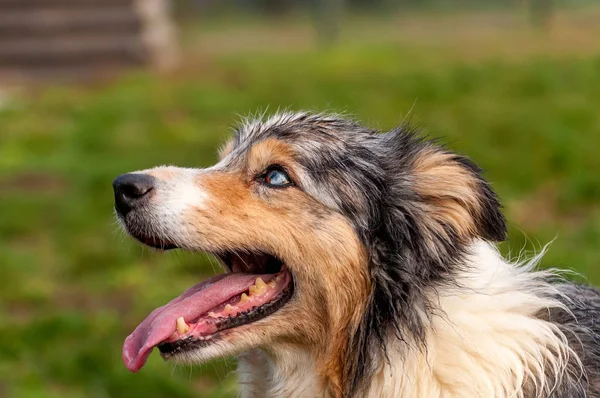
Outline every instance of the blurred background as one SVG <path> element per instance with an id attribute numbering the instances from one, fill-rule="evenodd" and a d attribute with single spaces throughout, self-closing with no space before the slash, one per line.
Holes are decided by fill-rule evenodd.
<path id="1" fill-rule="evenodd" d="M 522 251 L 531 251 L 556 238 L 542 265 L 573 269 L 600 285 L 600 3 L 592 0 L 312 0 L 165 1 L 161 0 L 0 0 L 0 397 L 234 397 L 233 358 L 193 367 L 164 363 L 155 352 L 140 374 L 130 374 L 121 363 L 122 341 L 149 312 L 215 271 L 215 263 L 202 254 L 158 253 L 141 247 L 119 231 L 113 217 L 112 179 L 119 174 L 156 165 L 207 166 L 216 160 L 216 148 L 224 142 L 239 114 L 282 108 L 343 111 L 374 127 L 387 130 L 408 119 L 434 137 L 440 137 L 453 149 L 467 154 L 483 167 L 503 201 L 510 224 L 510 241 L 502 246 L 504 253 L 516 256 Z"/>

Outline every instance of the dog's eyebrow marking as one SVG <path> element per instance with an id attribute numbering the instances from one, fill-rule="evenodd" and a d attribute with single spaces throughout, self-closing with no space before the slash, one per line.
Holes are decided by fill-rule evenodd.
<path id="1" fill-rule="evenodd" d="M 273 138 L 269 138 L 258 142 L 250 148 L 247 157 L 247 163 L 249 171 L 253 173 L 259 172 L 263 169 L 273 164 L 286 165 L 293 161 L 294 155 L 290 146 L 283 142 Z"/>

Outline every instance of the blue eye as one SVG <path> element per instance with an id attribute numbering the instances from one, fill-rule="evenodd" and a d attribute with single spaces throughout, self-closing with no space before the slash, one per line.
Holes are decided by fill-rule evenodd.
<path id="1" fill-rule="evenodd" d="M 265 183 L 273 187 L 284 187 L 292 185 L 292 181 L 288 174 L 283 170 L 279 168 L 271 168 L 267 170 L 264 179 Z"/>

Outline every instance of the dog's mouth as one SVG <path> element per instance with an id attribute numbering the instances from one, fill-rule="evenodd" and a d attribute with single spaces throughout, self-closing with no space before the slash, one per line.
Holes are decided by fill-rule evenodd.
<path id="1" fill-rule="evenodd" d="M 284 263 L 276 257 L 265 253 L 254 253 L 240 250 L 217 254 L 229 271 L 195 285 L 167 304 L 154 310 L 135 330 L 125 341 L 123 349 L 123 360 L 130 371 L 137 372 L 143 367 L 153 348 L 158 347 L 163 357 L 167 358 L 181 353 L 209 345 L 234 328 L 253 323 L 274 313 L 289 301 L 293 292 L 293 277 Z M 163 248 L 166 242 L 159 242 Z"/>

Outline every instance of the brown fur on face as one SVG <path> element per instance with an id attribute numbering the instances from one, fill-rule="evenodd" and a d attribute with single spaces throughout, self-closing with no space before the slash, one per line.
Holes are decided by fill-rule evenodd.
<path id="1" fill-rule="evenodd" d="M 191 242 L 189 247 L 216 252 L 243 248 L 271 253 L 284 261 L 292 273 L 295 285 L 294 297 L 286 306 L 265 319 L 230 330 L 221 337 L 239 351 L 259 347 L 276 355 L 278 346 L 283 347 L 295 346 L 310 350 L 315 361 L 314 370 L 333 396 L 342 396 L 344 360 L 347 349 L 349 331 L 356 328 L 362 316 L 363 306 L 370 289 L 365 250 L 346 218 L 326 207 L 301 190 L 294 153 L 290 146 L 277 139 L 266 139 L 255 144 L 241 154 L 235 153 L 236 160 L 196 176 L 193 184 L 207 194 L 207 203 L 201 208 L 192 206 L 184 213 L 186 241 Z M 284 189 L 269 189 L 260 184 L 257 178 L 270 165 L 283 166 L 297 185 Z M 175 171 L 158 169 L 151 170 L 155 178 L 176 178 Z M 224 158 L 235 150 L 233 144 L 220 154 Z"/>

